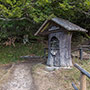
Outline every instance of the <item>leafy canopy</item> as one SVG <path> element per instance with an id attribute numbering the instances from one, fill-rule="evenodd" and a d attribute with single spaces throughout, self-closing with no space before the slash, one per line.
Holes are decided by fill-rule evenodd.
<path id="1" fill-rule="evenodd" d="M 7 18 L 14 18 L 29 17 L 31 19 L 32 19 L 37 22 L 43 21 L 47 18 L 49 17 L 47 16 L 53 15 L 64 18 L 71 20 L 73 19 L 77 19 L 79 16 L 86 15 L 86 17 L 90 17 L 90 10 L 89 12 L 90 6 L 90 0 L 0 0 L 0 17 Z M 79 14 L 77 17 L 76 15 L 79 13 Z"/>
<path id="2" fill-rule="evenodd" d="M 80 26 L 89 30 L 90 30 L 90 0 L 0 0 L 0 23 L 1 31 L 2 29 L 3 33 L 6 33 L 5 35 L 8 37 L 6 31 L 8 30 L 15 31 L 15 29 L 17 34 L 19 30 L 24 30 L 25 34 L 27 32 L 28 34 L 28 31 L 32 32 L 31 34 L 35 32 L 39 26 L 45 19 L 49 19 L 56 16 L 59 17 L 66 19 L 67 19 L 72 22 L 75 23 Z"/>

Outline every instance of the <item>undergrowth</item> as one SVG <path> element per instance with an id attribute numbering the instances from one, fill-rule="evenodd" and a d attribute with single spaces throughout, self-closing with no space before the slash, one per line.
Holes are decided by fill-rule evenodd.
<path id="1" fill-rule="evenodd" d="M 22 59 L 19 58 L 21 57 L 19 56 L 31 55 L 35 55 L 42 56 L 44 51 L 43 50 L 43 45 L 40 43 L 32 43 L 25 45 L 18 43 L 18 45 L 17 43 L 15 47 L 11 46 L 0 46 L 0 63 L 2 64 L 6 64 L 11 62 L 15 62 Z"/>

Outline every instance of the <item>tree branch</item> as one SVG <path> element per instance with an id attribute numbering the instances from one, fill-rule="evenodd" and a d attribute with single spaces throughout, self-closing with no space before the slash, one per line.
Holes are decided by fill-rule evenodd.
<path id="1" fill-rule="evenodd" d="M 84 14 L 90 16 L 90 13 L 83 11 L 82 11 Z"/>
<path id="2" fill-rule="evenodd" d="M 90 13 L 88 12 L 86 12 L 77 8 L 76 8 L 78 11 L 84 13 L 86 15 L 90 16 Z"/>
<path id="3" fill-rule="evenodd" d="M 28 18 L 24 17 L 20 18 L 16 18 L 14 19 L 4 18 L 0 18 L 0 20 L 7 21 L 16 21 L 21 20 L 19 21 L 24 20 L 29 20 L 27 21 L 32 22 L 32 20 Z"/>

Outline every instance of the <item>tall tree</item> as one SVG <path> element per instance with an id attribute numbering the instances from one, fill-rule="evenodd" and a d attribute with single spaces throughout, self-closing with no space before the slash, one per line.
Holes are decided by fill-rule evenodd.
<path id="1" fill-rule="evenodd" d="M 22 27 L 26 30 L 25 28 L 29 27 L 31 23 L 31 27 L 33 26 L 33 27 L 37 25 L 38 28 L 38 24 L 41 24 L 45 19 L 57 16 L 57 17 L 61 17 L 62 18 L 67 19 L 72 22 L 77 24 L 78 25 L 79 25 L 84 28 L 88 29 L 90 32 L 90 22 L 89 24 L 90 18 L 90 0 L 0 0 L 0 21 L 1 19 L 4 24 L 1 24 L 0 27 L 4 27 L 4 29 L 8 27 L 9 27 L 9 29 L 13 29 L 15 25 L 15 29 L 17 27 L 18 30 L 22 30 Z M 32 32 L 36 30 L 35 28 L 28 28 L 28 29 L 32 30 Z M 19 22 L 17 26 L 17 21 L 20 21 L 20 24 Z M 26 24 L 27 21 L 29 21 L 28 23 L 30 24 Z M 13 21 L 13 24 L 9 23 Z M 10 28 L 11 26 L 13 28 Z"/>

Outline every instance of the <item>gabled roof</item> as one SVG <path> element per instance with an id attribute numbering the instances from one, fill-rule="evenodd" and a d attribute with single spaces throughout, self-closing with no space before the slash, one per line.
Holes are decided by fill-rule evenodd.
<path id="1" fill-rule="evenodd" d="M 67 20 L 59 18 L 53 18 L 50 20 L 46 20 L 44 23 L 35 34 L 35 36 L 39 34 L 43 28 L 44 30 L 43 31 L 49 26 L 48 22 L 52 21 L 60 26 L 64 28 L 68 31 L 74 31 L 87 32 L 87 30 L 82 28 L 79 26 L 72 23 Z M 47 26 L 46 27 L 46 25 L 47 25 Z"/>

